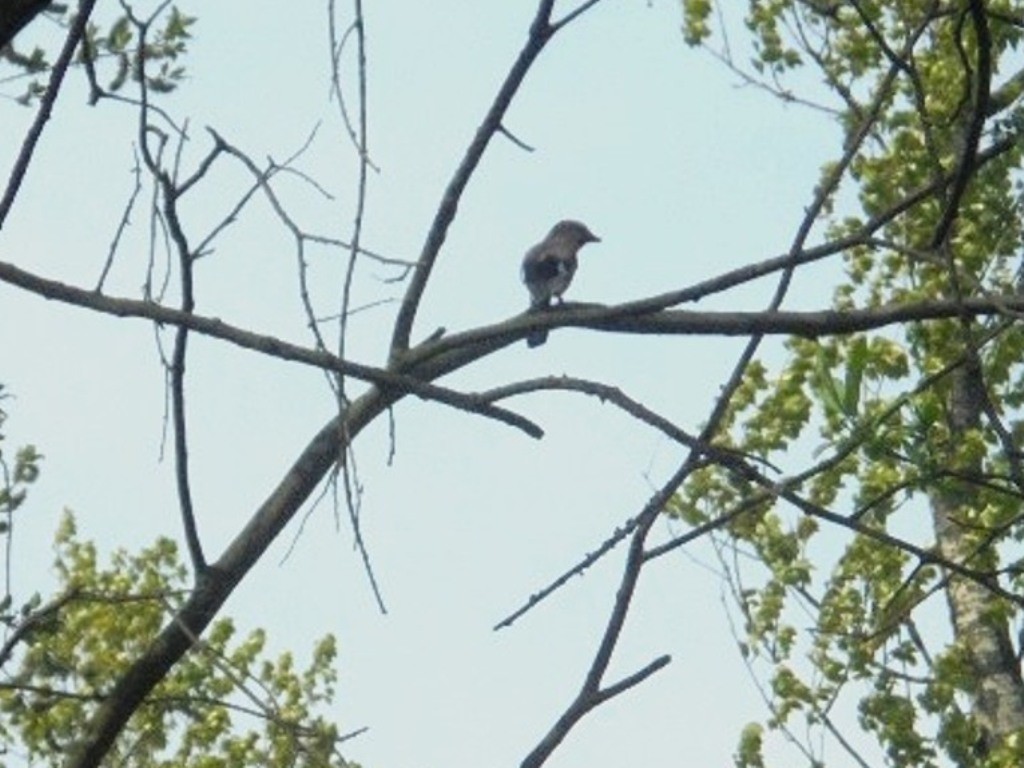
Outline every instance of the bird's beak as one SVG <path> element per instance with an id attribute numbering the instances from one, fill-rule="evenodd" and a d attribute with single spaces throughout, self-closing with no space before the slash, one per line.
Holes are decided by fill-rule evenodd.
<path id="1" fill-rule="evenodd" d="M 589 236 L 587 242 L 601 242 L 601 238 L 597 236 L 592 233 L 589 233 Z"/>

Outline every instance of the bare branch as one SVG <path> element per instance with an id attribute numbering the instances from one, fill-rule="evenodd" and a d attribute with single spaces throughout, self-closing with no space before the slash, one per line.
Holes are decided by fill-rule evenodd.
<path id="1" fill-rule="evenodd" d="M 103 267 L 95 290 L 102 293 L 104 284 L 111 268 L 122 237 L 130 222 L 131 215 L 136 201 L 142 190 L 141 179 L 141 171 L 136 153 L 134 166 L 132 170 L 135 184 L 123 211 L 112 241 L 108 251 L 108 255 Z"/>
<path id="2" fill-rule="evenodd" d="M 413 322 L 435 262 L 454 218 L 462 195 L 493 136 L 498 131 L 507 110 L 534 62 L 554 32 L 549 22 L 554 0 L 540 0 L 531 25 L 527 41 L 507 75 L 445 191 L 428 233 L 414 272 L 395 321 L 391 344 L 391 356 L 393 360 L 404 354 L 409 347 Z"/>
<path id="3" fill-rule="evenodd" d="M 510 141 L 515 145 L 521 149 L 528 152 L 534 152 L 535 148 L 522 141 L 502 125 L 499 125 L 498 132 L 505 136 Z"/>
<path id="4" fill-rule="evenodd" d="M 755 335 L 782 335 L 815 338 L 851 334 L 910 322 L 956 318 L 965 313 L 971 317 L 998 316 L 1009 310 L 1015 313 L 1024 312 L 1024 297 L 1013 294 L 1009 295 L 965 299 L 961 304 L 949 299 L 887 305 L 874 308 L 845 310 L 720 312 L 714 311 L 669 310 L 644 314 L 632 314 L 641 301 L 611 306 L 567 302 L 548 312 L 524 313 L 508 320 L 451 335 L 432 343 L 424 343 L 410 352 L 410 361 L 419 364 L 432 357 L 440 357 L 471 345 L 505 339 L 511 335 L 515 341 L 539 328 L 552 329 L 565 327 L 584 328 L 619 333 L 655 335 L 691 335 L 741 337 Z"/>
<path id="5" fill-rule="evenodd" d="M 146 650 L 136 659 L 114 687 L 109 696 L 95 712 L 89 724 L 83 731 L 83 738 L 70 753 L 66 762 L 67 768 L 95 768 L 99 766 L 128 719 L 171 668 L 193 646 L 193 638 L 199 636 L 240 581 L 260 558 L 335 463 L 337 455 L 346 448 L 340 441 L 343 435 L 351 439 L 401 395 L 372 389 L 352 403 L 345 416 L 349 424 L 343 430 L 334 418 L 317 433 L 276 487 L 218 559 L 201 574 L 193 591 L 172 620 Z"/>
<path id="6" fill-rule="evenodd" d="M 644 543 L 652 525 L 668 501 L 692 470 L 692 463 L 688 460 L 652 497 L 644 509 L 636 518 L 637 522 L 631 538 L 625 564 L 613 607 L 597 650 L 579 692 L 550 730 L 521 763 L 522 768 L 532 768 L 542 765 L 583 716 L 606 699 L 601 690 L 601 684 L 622 631 L 644 562 L 643 553 Z M 616 693 L 629 688 L 623 683 L 636 684 L 667 663 L 670 657 L 664 656 L 640 672 L 613 687 Z"/>
<path id="7" fill-rule="evenodd" d="M 642 682 L 656 672 L 671 662 L 671 656 L 662 655 L 635 673 L 604 689 L 595 692 L 585 699 L 578 699 L 571 708 L 562 715 L 540 744 L 522 761 L 521 768 L 537 768 L 542 765 L 580 719 L 591 710 L 615 696 Z"/>
<path id="8" fill-rule="evenodd" d="M 597 704 L 602 703 L 646 680 L 650 676 L 669 664 L 671 660 L 670 655 L 662 655 L 634 673 L 609 686 L 602 688 L 598 693 Z"/>
<path id="9" fill-rule="evenodd" d="M 280 359 L 290 360 L 324 370 L 338 372 L 401 394 L 407 393 L 482 415 L 515 427 L 535 438 L 543 436 L 543 430 L 531 421 L 507 410 L 482 402 L 478 398 L 436 385 L 417 377 L 343 360 L 326 351 L 308 349 L 271 336 L 255 333 L 233 326 L 218 319 L 187 313 L 152 302 L 110 297 L 55 281 L 39 277 L 6 263 L 0 262 L 0 281 L 16 285 L 41 296 L 115 316 L 143 318 L 161 324 L 178 326 Z"/>
<path id="10" fill-rule="evenodd" d="M 52 0 L 7 0 L 0 8 L 0 49 L 6 48 L 18 33 L 34 19 L 51 5 Z"/>
<path id="11" fill-rule="evenodd" d="M 556 32 L 563 28 L 572 22 L 598 4 L 602 0 L 585 0 L 580 6 L 568 13 L 562 18 L 551 23 L 552 32 Z"/>
<path id="12" fill-rule="evenodd" d="M 175 331 L 174 345 L 168 370 L 173 430 L 176 487 L 186 543 L 196 579 L 205 571 L 207 564 L 199 533 L 191 490 L 185 397 L 185 372 L 189 328 L 179 325 Z M 195 173 L 180 186 L 175 183 L 187 134 L 183 132 L 178 134 L 173 175 L 166 173 L 147 149 L 143 149 L 143 159 L 156 183 L 163 202 L 162 214 L 177 258 L 180 283 L 180 310 L 190 316 L 195 310 L 194 285 L 194 267 L 195 257 L 190 248 L 179 214 L 177 204 L 179 199 L 191 186 L 204 177 L 223 149 L 217 144 L 200 163 Z M 139 110 L 139 133 L 144 142 L 149 130 L 149 112 L 147 108 L 145 60 L 146 40 L 149 25 L 163 9 L 165 3 L 145 22 L 135 21 L 139 42 L 136 62 L 142 105 Z"/>
<path id="13" fill-rule="evenodd" d="M 595 563 L 627 537 L 636 528 L 637 518 L 633 516 L 613 532 L 611 536 L 594 551 L 588 554 L 577 564 L 537 592 L 531 595 L 523 605 L 501 620 L 493 627 L 494 631 L 509 627 L 534 607 L 563 586 L 574 576 L 581 575 Z"/>
<path id="14" fill-rule="evenodd" d="M 40 102 L 36 116 L 25 138 L 13 166 L 3 195 L 0 199 L 0 228 L 2 228 L 13 205 L 46 124 L 50 117 L 64 78 L 78 44 L 83 37 L 96 0 L 80 0 L 77 14 L 69 29 L 63 47 L 52 68 L 46 91 Z"/>

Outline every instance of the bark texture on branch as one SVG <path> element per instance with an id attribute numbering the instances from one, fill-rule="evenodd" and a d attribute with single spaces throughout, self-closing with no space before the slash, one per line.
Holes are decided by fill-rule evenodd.
<path id="1" fill-rule="evenodd" d="M 999 598 L 981 584 L 951 574 L 946 592 L 956 643 L 963 649 L 970 663 L 974 686 L 972 693 L 974 718 L 984 732 L 981 749 L 987 751 L 1007 736 L 1024 728 L 1024 685 L 1011 638 L 1005 610 L 1000 610 Z M 942 557 L 959 562 L 967 562 L 977 548 L 977 528 L 970 523 L 980 504 L 977 492 L 971 488 L 958 487 L 955 491 L 935 489 L 930 496 L 937 545 Z M 966 366 L 955 372 L 949 400 L 949 423 L 952 442 L 958 445 L 969 430 L 979 427 L 983 408 L 984 386 L 978 367 Z M 965 468 L 972 476 L 981 471 L 979 466 Z"/>
<path id="2" fill-rule="evenodd" d="M 125 724 L 141 703 L 166 676 L 168 672 L 192 647 L 198 637 L 216 616 L 229 595 L 260 558 L 278 534 L 291 520 L 344 451 L 344 446 L 397 398 L 373 388 L 352 403 L 344 415 L 344 423 L 334 418 L 316 434 L 246 526 L 202 576 L 187 601 L 142 656 L 134 662 L 92 717 L 88 731 L 66 761 L 67 768 L 96 768 L 100 766 Z"/>

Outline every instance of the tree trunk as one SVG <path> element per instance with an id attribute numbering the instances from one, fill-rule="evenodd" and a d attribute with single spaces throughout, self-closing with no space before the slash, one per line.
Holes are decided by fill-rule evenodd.
<path id="1" fill-rule="evenodd" d="M 946 591 L 956 643 L 967 653 L 975 683 L 972 692 L 973 716 L 985 734 L 979 748 L 986 752 L 1009 734 L 1024 728 L 1024 687 L 1004 611 L 999 610 L 997 596 L 980 584 L 954 575 L 950 577 Z M 977 528 L 964 525 L 976 507 L 977 493 L 959 488 L 957 492 L 934 491 L 930 496 L 937 544 L 942 557 L 961 562 L 973 555 L 978 543 Z M 976 366 L 966 365 L 956 371 L 950 399 L 950 426 L 953 441 L 980 424 L 985 385 Z M 980 467 L 969 467 L 976 474 Z"/>

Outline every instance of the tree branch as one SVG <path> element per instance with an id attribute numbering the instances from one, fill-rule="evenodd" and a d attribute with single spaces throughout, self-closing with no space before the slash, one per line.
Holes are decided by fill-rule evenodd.
<path id="1" fill-rule="evenodd" d="M 549 23 L 554 0 L 540 0 L 530 28 L 527 41 L 507 75 L 442 197 L 396 319 L 391 344 L 391 359 L 399 358 L 409 347 L 412 325 L 432 270 L 451 224 L 455 217 L 460 200 L 491 139 L 500 129 L 504 115 L 535 60 L 554 33 Z"/>
<path id="2" fill-rule="evenodd" d="M 1024 297 L 1015 294 L 965 299 L 962 303 L 947 299 L 886 305 L 874 308 L 849 310 L 720 312 L 714 311 L 672 310 L 633 315 L 631 311 L 640 301 L 610 306 L 567 302 L 548 312 L 524 313 L 508 320 L 451 335 L 432 343 L 425 343 L 410 352 L 410 362 L 419 365 L 434 357 L 442 357 L 478 343 L 521 339 L 538 328 L 552 329 L 570 327 L 629 334 L 740 337 L 754 335 L 791 335 L 809 338 L 846 335 L 909 322 L 957 318 L 963 312 L 972 317 L 992 316 L 1024 311 Z"/>
<path id="3" fill-rule="evenodd" d="M 19 32 L 41 13 L 53 4 L 53 0 L 5 0 L 0 6 L 0 49 L 4 48 L 12 42 Z"/>
<path id="4" fill-rule="evenodd" d="M 147 301 L 111 297 L 37 276 L 10 264 L 0 262 L 0 280 L 25 289 L 40 296 L 119 317 L 132 317 L 150 320 L 156 323 L 181 327 L 280 359 L 293 361 L 324 370 L 338 372 L 401 394 L 407 393 L 491 418 L 515 427 L 536 438 L 543 436 L 543 430 L 525 417 L 481 401 L 475 397 L 433 384 L 421 378 L 340 359 L 327 351 L 310 349 L 267 335 L 255 333 L 212 318 L 186 312 Z"/>
<path id="5" fill-rule="evenodd" d="M 87 24 L 97 0 L 80 0 L 78 12 L 70 27 L 62 49 L 52 68 L 46 91 L 41 100 L 35 119 L 30 127 L 10 174 L 6 188 L 0 202 L 0 230 L 10 212 L 44 129 L 50 117 L 64 78 L 78 44 L 84 35 Z"/>
<path id="6" fill-rule="evenodd" d="M 84 729 L 82 739 L 69 754 L 65 764 L 69 768 L 97 768 L 130 717 L 171 668 L 192 647 L 194 638 L 199 636 L 217 614 L 226 599 L 296 513 L 335 462 L 340 452 L 344 450 L 343 439 L 354 439 L 368 423 L 399 398 L 400 394 L 372 389 L 355 400 L 346 412 L 343 426 L 336 417 L 323 427 L 302 452 L 280 482 L 218 559 L 201 574 L 194 590 L 176 614 L 142 655 L 138 657 L 120 679 Z"/>

